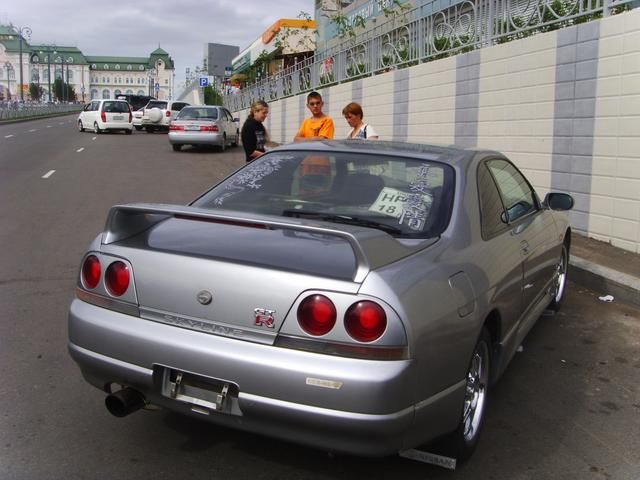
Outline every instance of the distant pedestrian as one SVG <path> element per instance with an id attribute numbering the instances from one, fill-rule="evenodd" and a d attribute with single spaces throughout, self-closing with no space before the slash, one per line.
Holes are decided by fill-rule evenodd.
<path id="1" fill-rule="evenodd" d="M 363 112 L 362 108 L 358 103 L 352 102 L 345 106 L 342 111 L 343 116 L 351 128 L 347 138 L 350 139 L 377 139 L 379 138 L 377 133 L 372 126 L 363 122 Z"/>
<path id="2" fill-rule="evenodd" d="M 251 105 L 250 113 L 241 130 L 241 137 L 246 156 L 246 161 L 249 162 L 261 156 L 265 151 L 265 145 L 268 140 L 267 132 L 263 124 L 268 114 L 268 104 L 262 100 L 258 100 Z"/>
<path id="3" fill-rule="evenodd" d="M 294 138 L 295 142 L 318 140 L 333 139 L 334 133 L 334 125 L 333 120 L 322 112 L 323 102 L 322 97 L 319 93 L 314 91 L 307 96 L 307 106 L 313 116 L 306 118 L 302 123 L 298 132 Z"/>

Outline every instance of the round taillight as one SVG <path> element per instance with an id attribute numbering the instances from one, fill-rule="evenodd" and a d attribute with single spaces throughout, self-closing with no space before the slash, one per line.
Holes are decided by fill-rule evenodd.
<path id="1" fill-rule="evenodd" d="M 360 301 L 350 306 L 345 315 L 345 326 L 346 330 L 351 337 L 358 341 L 365 342 L 370 342 L 376 340 L 384 333 L 387 323 L 386 315 L 384 309 L 379 305 L 370 301 Z"/>
<path id="2" fill-rule="evenodd" d="M 82 277 L 85 288 L 94 289 L 98 284 L 100 279 L 101 273 L 101 267 L 99 259 L 94 255 L 88 255 L 85 260 L 82 267 Z"/>
<path id="3" fill-rule="evenodd" d="M 106 271 L 105 280 L 106 287 L 109 293 L 114 296 L 121 296 L 127 291 L 130 281 L 130 273 L 128 267 L 122 261 L 115 261 L 109 265 Z"/>
<path id="4" fill-rule="evenodd" d="M 336 321 L 336 310 L 334 304 L 327 297 L 317 294 L 305 298 L 298 307 L 297 314 L 298 321 L 302 329 L 307 333 L 314 336 L 319 336 L 324 335 L 330 331 L 334 326 Z"/>

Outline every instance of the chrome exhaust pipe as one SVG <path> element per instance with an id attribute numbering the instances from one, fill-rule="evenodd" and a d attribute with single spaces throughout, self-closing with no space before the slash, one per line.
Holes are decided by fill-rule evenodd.
<path id="1" fill-rule="evenodd" d="M 105 399 L 105 405 L 108 411 L 113 415 L 120 418 L 124 417 L 144 407 L 146 403 L 145 397 L 138 391 L 128 387 L 108 395 Z"/>

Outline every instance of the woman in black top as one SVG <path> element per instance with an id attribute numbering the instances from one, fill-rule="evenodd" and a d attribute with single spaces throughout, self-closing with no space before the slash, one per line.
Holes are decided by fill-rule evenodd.
<path id="1" fill-rule="evenodd" d="M 249 115 L 242 128 L 241 137 L 246 156 L 246 161 L 249 162 L 262 155 L 265 151 L 265 144 L 268 140 L 266 130 L 263 123 L 268 114 L 268 104 L 262 100 L 258 100 L 252 104 Z"/>

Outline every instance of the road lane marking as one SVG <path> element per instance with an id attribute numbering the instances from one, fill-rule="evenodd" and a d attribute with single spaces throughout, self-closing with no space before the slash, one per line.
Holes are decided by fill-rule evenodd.
<path id="1" fill-rule="evenodd" d="M 82 147 L 77 150 L 78 153 L 82 152 L 85 148 L 86 147 Z"/>
<path id="2" fill-rule="evenodd" d="M 47 125 L 46 128 L 51 128 L 51 125 Z"/>
<path id="3" fill-rule="evenodd" d="M 42 176 L 43 179 L 47 179 L 48 178 L 55 173 L 56 170 L 50 170 L 50 171 L 46 173 L 46 174 Z"/>
<path id="4" fill-rule="evenodd" d="M 95 137 L 92 137 L 92 140 L 96 140 L 97 137 L 93 136 Z"/>
<path id="5" fill-rule="evenodd" d="M 35 132 L 38 130 L 36 129 L 30 129 L 29 132 L 32 133 L 30 132 Z"/>
<path id="6" fill-rule="evenodd" d="M 7 135 L 3 138 L 10 138 L 14 136 L 13 134 L 9 134 L 11 135 Z"/>

